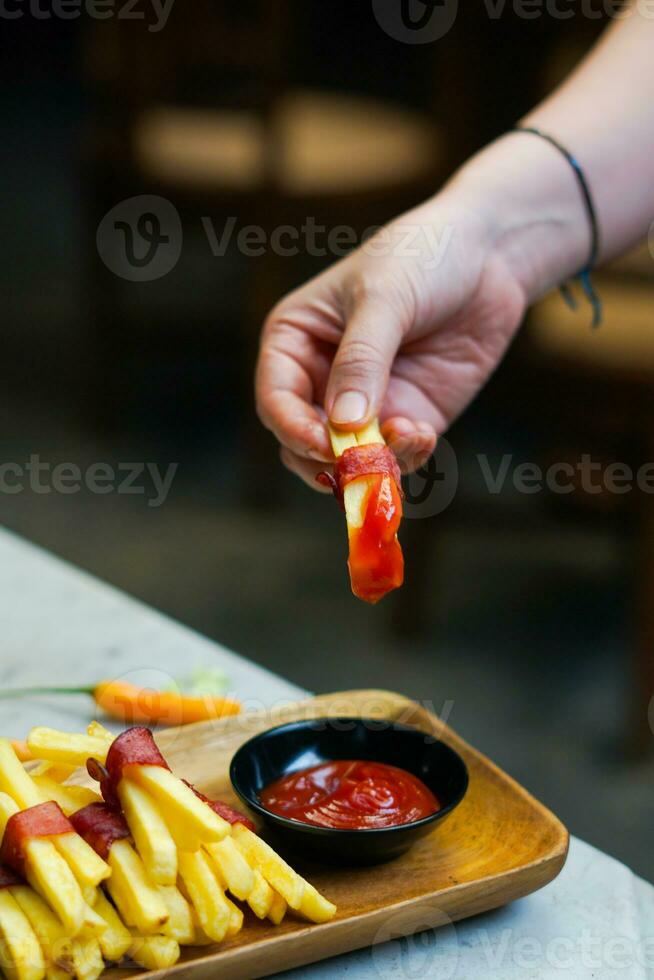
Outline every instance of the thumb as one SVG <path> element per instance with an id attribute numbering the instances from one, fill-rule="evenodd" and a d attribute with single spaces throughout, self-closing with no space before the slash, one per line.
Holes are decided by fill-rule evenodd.
<path id="1" fill-rule="evenodd" d="M 326 390 L 325 407 L 330 421 L 336 428 L 360 428 L 377 416 L 386 393 L 391 367 L 404 333 L 401 318 L 386 300 L 376 297 L 363 299 L 355 306 L 350 316 L 333 362 Z"/>

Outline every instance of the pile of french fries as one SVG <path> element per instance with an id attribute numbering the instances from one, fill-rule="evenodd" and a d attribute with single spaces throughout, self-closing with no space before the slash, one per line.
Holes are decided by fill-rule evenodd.
<path id="1" fill-rule="evenodd" d="M 146 970 L 172 967 L 180 955 L 180 947 L 219 943 L 240 932 L 247 907 L 258 918 L 279 925 L 289 909 L 310 922 L 327 922 L 337 909 L 283 860 L 266 842 L 241 823 L 229 824 L 172 772 L 159 766 L 137 765 L 127 767 L 118 785 L 119 800 L 131 836 L 113 841 L 105 861 L 77 832 L 30 838 L 24 845 L 24 883 L 0 887 L 0 966 L 9 980 L 70 980 L 95 980 L 109 964 L 119 963 L 126 957 Z M 102 798 L 92 789 L 66 783 L 73 772 L 91 757 L 103 764 L 114 736 L 95 721 L 84 734 L 70 734 L 44 728 L 33 728 L 26 742 L 34 759 L 40 760 L 27 772 L 8 740 L 0 738 L 0 838 L 13 813 L 54 800 L 66 816 Z"/>

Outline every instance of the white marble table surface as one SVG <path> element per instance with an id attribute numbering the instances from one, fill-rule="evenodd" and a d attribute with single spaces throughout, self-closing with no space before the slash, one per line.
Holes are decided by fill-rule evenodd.
<path id="1" fill-rule="evenodd" d="M 443 928 L 385 942 L 382 934 L 376 946 L 282 974 L 286 978 L 316 980 L 521 980 L 654 980 L 654 888 L 634 875 L 628 868 L 577 839 L 572 840 L 569 859 L 561 875 L 546 888 L 505 908 Z M 18 538 L 0 530 L 0 688 L 38 684 L 90 684 L 105 676 L 123 676 L 136 682 L 158 682 L 185 675 L 194 667 L 220 664 L 231 678 L 231 690 L 252 706 L 295 699 L 305 692 Z M 35 723 L 76 729 L 93 717 L 92 703 L 82 696 L 56 700 L 45 698 L 0 702 L 0 733 L 20 738 Z"/>

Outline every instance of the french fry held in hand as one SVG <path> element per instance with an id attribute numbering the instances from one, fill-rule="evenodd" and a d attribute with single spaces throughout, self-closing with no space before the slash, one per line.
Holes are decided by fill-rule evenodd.
<path id="1" fill-rule="evenodd" d="M 387 448 L 376 421 L 359 432 L 342 433 L 330 428 L 330 437 L 335 458 L 334 475 L 322 472 L 317 478 L 320 483 L 331 488 L 345 511 L 349 545 L 348 565 L 353 594 L 374 605 L 386 594 L 402 585 L 404 574 L 404 562 L 397 534 L 402 515 L 402 496 L 400 472 L 395 455 Z"/>

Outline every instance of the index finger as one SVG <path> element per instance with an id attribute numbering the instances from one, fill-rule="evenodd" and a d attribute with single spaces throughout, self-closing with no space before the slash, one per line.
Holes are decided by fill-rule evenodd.
<path id="1" fill-rule="evenodd" d="M 255 389 L 258 414 L 265 427 L 272 431 L 280 443 L 298 455 L 322 461 L 332 460 L 333 456 L 326 426 L 314 401 L 314 383 L 304 363 L 306 355 L 320 360 L 320 352 L 305 350 L 309 343 L 304 333 L 290 324 L 274 323 L 266 326 L 263 333 L 256 373 Z"/>

